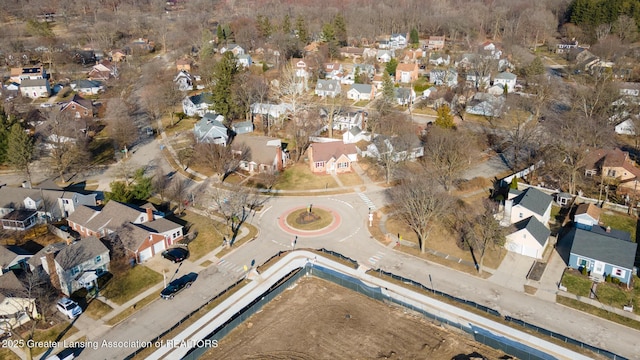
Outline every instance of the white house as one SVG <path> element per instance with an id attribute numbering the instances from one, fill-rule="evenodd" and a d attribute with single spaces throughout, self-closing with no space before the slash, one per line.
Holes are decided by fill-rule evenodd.
<path id="1" fill-rule="evenodd" d="M 26 97 L 33 98 L 49 97 L 51 93 L 50 85 L 48 79 L 40 78 L 38 79 L 23 79 L 20 84 L 20 91 L 21 95 Z"/>
<path id="2" fill-rule="evenodd" d="M 615 126 L 615 131 L 617 134 L 624 135 L 629 135 L 634 136 L 636 133 L 636 125 L 633 119 L 629 118 L 628 118 Z"/>
<path id="3" fill-rule="evenodd" d="M 388 62 L 394 57 L 392 52 L 388 50 L 378 50 L 377 55 L 376 53 L 376 58 L 378 62 L 386 63 Z"/>
<path id="4" fill-rule="evenodd" d="M 3 330 L 6 334 L 10 329 L 14 329 L 28 322 L 33 318 L 34 319 L 38 316 L 37 307 L 35 301 L 35 297 L 32 292 L 21 282 L 12 270 L 4 276 L 0 277 L 0 319 L 3 319 L 0 323 L 0 334 Z M 9 329 L 3 327 L 7 325 Z"/>
<path id="5" fill-rule="evenodd" d="M 359 126 L 355 126 L 346 131 L 343 134 L 343 143 L 348 144 L 352 144 L 356 143 L 360 141 L 371 141 L 371 137 L 370 133 L 363 131 Z"/>
<path id="6" fill-rule="evenodd" d="M 466 81 L 472 86 L 477 89 L 487 89 L 490 85 L 490 75 L 484 75 L 484 76 L 475 72 L 469 72 L 466 76 Z"/>
<path id="7" fill-rule="evenodd" d="M 407 36 L 406 34 L 398 33 L 394 33 L 396 34 L 391 34 L 389 41 L 390 48 L 397 49 L 405 48 L 407 45 Z"/>
<path id="8" fill-rule="evenodd" d="M 499 85 L 503 87 L 503 89 L 506 85 L 508 92 L 513 92 L 515 89 L 517 76 L 515 74 L 508 72 L 500 72 L 494 79 L 494 85 Z"/>
<path id="9" fill-rule="evenodd" d="M 415 91 L 411 88 L 407 88 L 401 87 L 399 88 L 394 88 L 394 96 L 398 105 L 405 105 L 412 104 L 415 100 L 416 96 Z"/>
<path id="10" fill-rule="evenodd" d="M 309 78 L 311 73 L 310 72 L 308 67 L 305 61 L 301 59 L 300 59 L 294 63 L 295 72 L 295 76 L 298 77 L 302 78 L 307 79 Z"/>
<path id="11" fill-rule="evenodd" d="M 437 66 L 443 65 L 447 67 L 450 63 L 450 55 L 448 54 L 445 55 L 440 53 L 431 53 L 429 57 L 429 64 L 430 64 Z"/>
<path id="12" fill-rule="evenodd" d="M 229 139 L 227 127 L 223 124 L 224 116 L 211 113 L 206 113 L 194 126 L 194 132 L 197 142 L 202 143 L 211 143 L 226 146 Z"/>
<path id="13" fill-rule="evenodd" d="M 509 251 L 536 259 L 541 259 L 548 242 L 550 230 L 535 217 L 531 216 L 512 225 L 516 230 L 506 236 L 505 248 Z"/>
<path id="14" fill-rule="evenodd" d="M 444 85 L 450 87 L 456 86 L 458 82 L 458 74 L 456 70 L 452 68 L 447 69 L 432 69 L 429 74 L 429 81 L 435 85 L 439 86 Z"/>
<path id="15" fill-rule="evenodd" d="M 180 70 L 173 80 L 177 87 L 180 91 L 187 91 L 192 89 L 193 87 L 193 80 L 191 76 L 188 71 L 184 70 Z"/>
<path id="16" fill-rule="evenodd" d="M 316 84 L 315 93 L 318 96 L 323 97 L 327 96 L 332 98 L 338 96 L 341 92 L 341 86 L 339 81 L 335 80 L 325 80 L 319 79 Z"/>
<path id="17" fill-rule="evenodd" d="M 351 89 L 347 93 L 347 98 L 358 101 L 363 100 L 372 100 L 375 96 L 375 89 L 372 85 L 368 84 L 352 84 Z"/>
<path id="18" fill-rule="evenodd" d="M 241 55 L 237 55 L 237 61 L 238 65 L 243 67 L 244 68 L 250 67 L 252 64 L 252 59 L 250 55 L 246 54 L 239 54 Z"/>
<path id="19" fill-rule="evenodd" d="M 225 46 L 223 46 L 220 50 L 220 54 L 223 54 L 228 51 L 232 52 L 236 57 L 240 55 L 244 55 L 245 54 L 245 50 L 240 46 L 236 44 L 229 44 Z"/>
<path id="20" fill-rule="evenodd" d="M 335 115 L 333 119 L 333 129 L 342 131 L 343 130 L 348 130 L 352 128 L 357 126 L 361 128 L 365 127 L 367 119 L 367 114 L 363 111 L 357 111 L 355 112 L 341 112 Z M 326 116 L 325 114 L 321 114 L 322 117 Z"/>
<path id="21" fill-rule="evenodd" d="M 510 220 L 510 224 L 515 224 L 515 223 L 533 216 L 534 217 L 543 224 L 548 224 L 551 214 L 551 206 L 553 199 L 552 197 L 534 188 L 528 188 L 522 192 L 514 191 L 509 193 L 509 199 L 505 201 L 505 217 Z"/>
<path id="22" fill-rule="evenodd" d="M 77 92 L 82 95 L 96 95 L 104 90 L 104 86 L 101 81 L 93 80 L 86 80 L 82 79 L 80 80 L 76 80 L 70 83 L 71 89 Z"/>
<path id="23" fill-rule="evenodd" d="M 188 116 L 204 116 L 214 104 L 212 94 L 207 92 L 206 92 L 191 96 L 186 96 L 182 103 L 183 107 L 183 112 Z"/>

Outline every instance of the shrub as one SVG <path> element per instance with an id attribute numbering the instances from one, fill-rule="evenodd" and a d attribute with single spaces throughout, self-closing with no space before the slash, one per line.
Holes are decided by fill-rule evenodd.
<path id="1" fill-rule="evenodd" d="M 580 270 L 581 274 L 586 276 L 587 274 L 587 268 L 585 267 L 581 267 Z"/>
<path id="2" fill-rule="evenodd" d="M 606 274 L 605 277 L 605 281 L 609 283 L 613 282 L 612 281 L 612 276 L 610 274 Z"/>
<path id="3" fill-rule="evenodd" d="M 621 281 L 619 278 L 615 277 L 614 276 L 611 280 L 613 284 L 618 285 L 622 282 Z"/>

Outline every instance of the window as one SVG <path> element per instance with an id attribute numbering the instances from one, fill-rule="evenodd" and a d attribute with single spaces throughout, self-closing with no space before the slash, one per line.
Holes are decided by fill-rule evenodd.
<path id="1" fill-rule="evenodd" d="M 72 276 L 77 274 L 81 271 L 80 270 L 78 266 L 76 266 L 72 268 L 71 271 Z"/>
<path id="2" fill-rule="evenodd" d="M 63 204 L 67 205 L 68 203 L 69 205 L 69 200 L 65 199 L 62 200 Z"/>
<path id="3" fill-rule="evenodd" d="M 318 168 L 324 167 L 325 164 L 324 161 L 317 161 L 319 162 L 315 162 L 315 167 Z"/>
<path id="4" fill-rule="evenodd" d="M 626 271 L 622 269 L 617 268 L 613 268 L 612 270 L 612 274 L 617 277 L 622 277 L 623 279 L 626 275 Z"/>
<path id="5" fill-rule="evenodd" d="M 607 173 L 607 176 L 611 177 L 615 177 L 616 175 L 616 171 L 613 169 L 609 169 Z"/>
<path id="6" fill-rule="evenodd" d="M 101 261 L 101 257 L 99 254 L 97 257 L 96 255 L 95 262 L 96 263 L 100 263 Z"/>
<path id="7" fill-rule="evenodd" d="M 519 218 L 523 218 L 523 213 L 519 213 Z"/>
<path id="8" fill-rule="evenodd" d="M 340 164 L 339 162 L 337 167 L 340 169 L 348 168 L 349 164 L 348 162 L 341 162 Z"/>

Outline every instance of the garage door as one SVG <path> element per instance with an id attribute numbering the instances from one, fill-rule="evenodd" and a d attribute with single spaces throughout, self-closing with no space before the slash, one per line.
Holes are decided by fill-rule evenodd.
<path id="1" fill-rule="evenodd" d="M 165 248 L 165 244 L 164 241 L 160 241 L 160 242 L 154 244 L 153 247 L 153 252 L 154 254 L 158 254 L 162 252 Z"/>
<path id="2" fill-rule="evenodd" d="M 537 258 L 537 249 L 530 247 L 523 246 L 522 249 L 522 255 L 528 256 L 533 258 Z"/>
<path id="3" fill-rule="evenodd" d="M 152 249 L 150 248 L 148 248 L 139 253 L 139 260 L 140 262 L 144 262 L 151 258 L 153 254 Z"/>
<path id="4" fill-rule="evenodd" d="M 515 242 L 507 242 L 506 245 L 507 250 L 515 253 L 520 254 L 522 253 L 522 245 Z"/>

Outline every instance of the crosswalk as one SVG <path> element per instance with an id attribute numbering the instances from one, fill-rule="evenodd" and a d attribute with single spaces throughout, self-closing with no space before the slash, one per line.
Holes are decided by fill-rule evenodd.
<path id="1" fill-rule="evenodd" d="M 242 267 L 231 262 L 224 260 L 226 259 L 221 259 L 217 264 L 218 268 L 224 271 L 232 272 L 241 273 L 244 271 Z"/>
<path id="2" fill-rule="evenodd" d="M 369 258 L 368 261 L 371 265 L 375 265 L 384 257 L 385 253 L 382 251 L 378 251 L 377 253 Z"/>
<path id="3" fill-rule="evenodd" d="M 372 211 L 377 209 L 375 205 L 368 197 L 365 193 L 359 192 L 358 194 L 359 196 L 363 201 Z"/>

